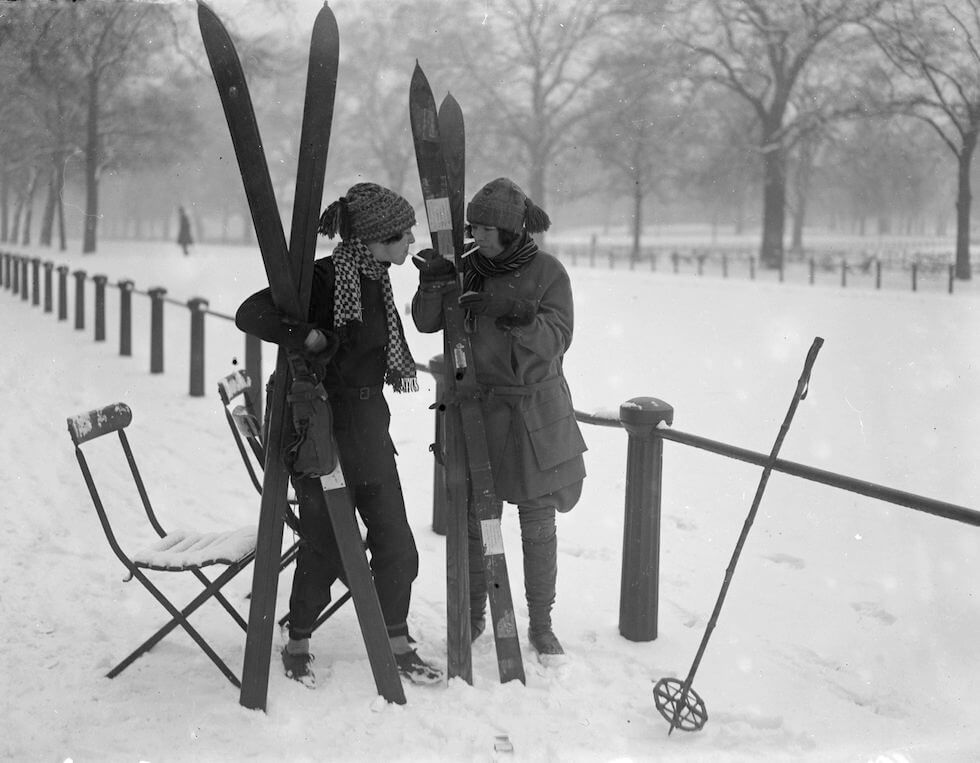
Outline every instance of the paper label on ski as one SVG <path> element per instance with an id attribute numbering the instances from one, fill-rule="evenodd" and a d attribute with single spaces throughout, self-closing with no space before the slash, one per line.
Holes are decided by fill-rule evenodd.
<path id="1" fill-rule="evenodd" d="M 345 477 L 339 464 L 331 473 L 320 477 L 321 486 L 324 492 L 340 488 L 346 487 Z"/>
<path id="2" fill-rule="evenodd" d="M 426 212 L 430 231 L 433 232 L 444 230 L 452 230 L 452 223 L 449 197 L 426 199 Z"/>
<path id="3" fill-rule="evenodd" d="M 481 534 L 484 552 L 485 555 L 501 554 L 504 553 L 504 548 L 501 530 L 501 523 L 500 518 L 490 518 L 481 521 Z"/>

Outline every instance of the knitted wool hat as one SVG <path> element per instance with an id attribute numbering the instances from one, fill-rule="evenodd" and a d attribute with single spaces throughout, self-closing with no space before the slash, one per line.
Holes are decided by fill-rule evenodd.
<path id="1" fill-rule="evenodd" d="M 320 218 L 319 232 L 332 238 L 339 233 L 342 240 L 356 237 L 364 243 L 382 241 L 403 232 L 416 224 L 415 212 L 407 200 L 389 189 L 373 183 L 358 183 L 351 187 L 344 196 L 329 205 Z"/>
<path id="2" fill-rule="evenodd" d="M 546 231 L 550 226 L 550 220 L 547 214 L 533 203 L 514 182 L 506 178 L 498 178 L 488 183 L 472 198 L 467 207 L 467 220 L 472 223 L 494 227 L 519 234 L 524 229 L 531 233 Z"/>

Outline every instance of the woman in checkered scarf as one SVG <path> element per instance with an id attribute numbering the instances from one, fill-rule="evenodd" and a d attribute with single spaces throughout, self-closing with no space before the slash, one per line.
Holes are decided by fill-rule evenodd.
<path id="1" fill-rule="evenodd" d="M 320 219 L 320 233 L 341 239 L 331 255 L 315 261 L 307 322 L 291 321 L 276 308 L 267 288 L 244 301 L 235 319 L 241 330 L 310 357 L 328 394 L 334 421 L 334 432 L 347 485 L 365 528 L 375 585 L 396 661 L 403 675 L 416 682 L 440 681 L 442 672 L 423 661 L 409 643 L 407 621 L 412 583 L 418 574 L 418 554 L 407 518 L 389 430 L 390 413 L 382 391 L 385 383 L 398 393 L 417 389 L 415 364 L 405 339 L 387 271 L 391 265 L 403 265 L 414 238 L 415 213 L 411 205 L 397 193 L 373 183 L 358 183 L 326 209 Z M 318 479 L 292 478 L 298 499 L 302 540 L 290 598 L 289 639 L 281 654 L 287 675 L 309 686 L 315 685 L 308 645 L 316 617 L 330 602 L 330 585 L 344 574 Z"/>

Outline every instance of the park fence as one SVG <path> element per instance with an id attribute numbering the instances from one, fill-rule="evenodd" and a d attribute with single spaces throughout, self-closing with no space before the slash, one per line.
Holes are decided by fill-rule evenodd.
<path id="1" fill-rule="evenodd" d="M 620 589 L 619 629 L 622 636 L 635 642 L 656 640 L 658 629 L 663 442 L 670 441 L 796 477 L 973 526 L 980 526 L 980 511 L 767 455 L 672 429 L 673 407 L 654 397 L 636 397 L 621 403 L 618 416 L 575 411 L 576 419 L 585 426 L 620 428 L 626 432 L 627 442 L 623 544 Z M 54 263 L 1 251 L 0 273 L 4 290 L 46 313 L 55 313 L 55 291 L 58 321 L 68 321 L 69 273 L 74 280 L 74 329 L 86 328 L 86 284 L 93 284 L 94 341 L 106 341 L 106 294 L 108 278 Z M 190 396 L 199 397 L 205 395 L 205 316 L 233 322 L 233 317 L 209 309 L 207 298 L 195 297 L 185 302 L 168 298 L 164 286 L 138 290 L 130 279 L 123 279 L 111 285 L 119 291 L 119 355 L 132 356 L 133 294 L 148 298 L 150 313 L 150 373 L 164 373 L 164 302 L 179 306 L 189 311 Z M 252 385 L 250 395 L 261 421 L 262 385 L 261 341 L 245 335 L 245 368 Z M 448 498 L 445 468 L 434 458 L 432 522 L 433 531 L 445 535 Z M 417 368 L 434 376 L 436 404 L 444 397 L 446 369 L 442 354 Z"/>
<path id="2" fill-rule="evenodd" d="M 728 246 L 644 247 L 637 253 L 628 245 L 602 242 L 594 234 L 588 243 L 556 243 L 548 248 L 570 265 L 597 268 L 639 270 L 674 274 L 771 281 L 815 285 L 855 286 L 878 290 L 883 288 L 944 290 L 950 294 L 954 294 L 955 266 L 949 253 L 907 248 L 854 250 L 836 249 L 813 249 L 803 253 L 787 252 L 777 268 L 764 268 L 759 265 L 754 249 Z M 977 263 L 972 263 L 970 271 L 977 270 Z"/>

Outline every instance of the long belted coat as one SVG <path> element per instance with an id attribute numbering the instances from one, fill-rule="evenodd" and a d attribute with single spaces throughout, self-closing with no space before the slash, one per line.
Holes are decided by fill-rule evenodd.
<path id="1" fill-rule="evenodd" d="M 573 302 L 569 277 L 563 265 L 551 255 L 541 251 L 517 270 L 485 279 L 483 291 L 492 295 L 528 300 L 537 308 L 531 325 L 500 329 L 493 317 L 477 315 L 471 339 L 477 380 L 482 388 L 482 402 L 494 482 L 498 498 L 511 503 L 539 497 L 580 481 L 586 476 L 583 455 L 587 448 L 574 416 L 571 394 L 561 368 L 573 334 Z M 412 302 L 412 313 L 417 329 L 426 334 L 443 329 L 442 289 L 421 284 Z"/>

